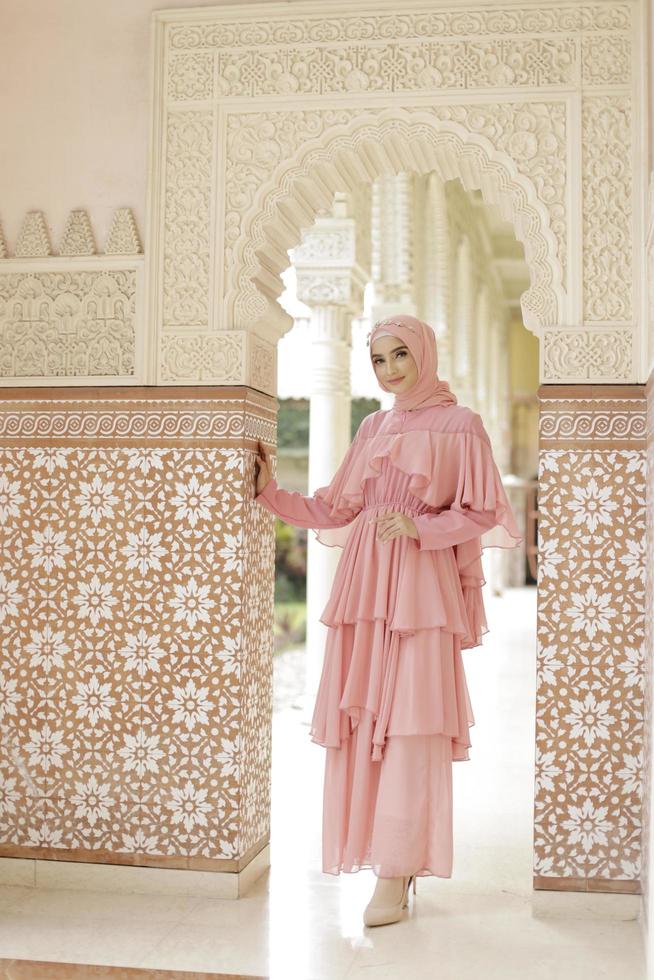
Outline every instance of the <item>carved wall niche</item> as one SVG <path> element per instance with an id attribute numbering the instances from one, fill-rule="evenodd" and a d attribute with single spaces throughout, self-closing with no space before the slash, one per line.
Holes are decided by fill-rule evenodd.
<path id="1" fill-rule="evenodd" d="M 639 354 L 642 317 L 634 238 L 643 201 L 643 177 L 634 170 L 640 140 L 640 36 L 644 12 L 641 2 L 525 5 L 509 2 L 482 9 L 464 4 L 404 6 L 399 16 L 389 0 L 372 5 L 333 4 L 327 19 L 312 3 L 270 4 L 245 11 L 236 6 L 156 13 L 155 104 L 151 200 L 151 318 L 156 328 L 160 379 L 169 382 L 251 383 L 252 364 L 268 363 L 271 372 L 257 379 L 274 392 L 274 345 L 292 323 L 277 303 L 288 249 L 298 243 L 319 209 L 330 206 L 333 193 L 393 172 L 436 170 L 443 179 L 459 178 L 465 189 L 478 188 L 487 202 L 498 204 L 523 243 L 532 281 L 521 302 L 526 325 L 541 337 L 541 380 L 635 381 L 644 373 Z"/>

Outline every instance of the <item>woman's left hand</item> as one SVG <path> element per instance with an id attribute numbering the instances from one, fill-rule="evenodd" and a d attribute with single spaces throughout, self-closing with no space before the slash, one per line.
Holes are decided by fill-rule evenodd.
<path id="1" fill-rule="evenodd" d="M 375 523 L 379 525 L 377 533 L 377 540 L 386 541 L 402 535 L 406 535 L 417 540 L 419 535 L 415 524 L 413 520 L 405 514 L 398 512 L 388 512 L 369 519 L 369 523 Z"/>

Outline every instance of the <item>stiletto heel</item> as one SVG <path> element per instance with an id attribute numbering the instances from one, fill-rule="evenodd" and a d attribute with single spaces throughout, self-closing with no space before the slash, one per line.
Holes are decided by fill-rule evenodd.
<path id="1" fill-rule="evenodd" d="M 415 874 L 407 877 L 402 877 L 402 893 L 399 903 L 395 905 L 379 906 L 374 904 L 375 894 L 364 911 L 364 924 L 367 926 L 373 926 L 387 924 L 398 921 L 402 915 L 402 910 L 408 907 L 408 895 L 412 880 L 415 894 Z"/>
<path id="2" fill-rule="evenodd" d="M 417 876 L 415 875 L 412 876 L 413 880 L 413 890 L 414 896 L 416 893 L 416 888 Z"/>

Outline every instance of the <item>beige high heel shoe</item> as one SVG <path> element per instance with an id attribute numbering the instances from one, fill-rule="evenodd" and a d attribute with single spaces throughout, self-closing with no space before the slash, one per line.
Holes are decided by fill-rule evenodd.
<path id="1" fill-rule="evenodd" d="M 375 893 L 365 909 L 363 918 L 365 926 L 375 926 L 392 923 L 400 920 L 402 916 L 402 910 L 408 907 L 408 894 L 410 885 L 413 881 L 413 893 L 416 894 L 416 875 L 412 875 L 408 877 L 402 876 L 402 891 L 400 900 L 397 904 L 387 905 L 375 905 L 376 886 Z"/>

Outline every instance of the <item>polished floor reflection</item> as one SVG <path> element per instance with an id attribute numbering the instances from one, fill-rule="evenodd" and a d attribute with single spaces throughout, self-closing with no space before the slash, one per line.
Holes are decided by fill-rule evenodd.
<path id="1" fill-rule="evenodd" d="M 169 977 L 163 970 L 270 977 L 274 980 L 436 980 L 492 980 L 586 980 L 617 977 L 642 980 L 645 975 L 636 897 L 532 891 L 532 843 L 536 589 L 509 590 L 503 598 L 485 597 L 490 629 L 482 648 L 463 652 L 476 723 L 472 730 L 471 760 L 454 765 L 454 871 L 451 879 L 421 878 L 403 921 L 374 929 L 363 928 L 362 913 L 375 884 L 371 870 L 338 877 L 321 873 L 321 826 L 324 749 L 310 742 L 305 714 L 294 705 L 303 686 L 302 652 L 289 652 L 276 659 L 273 746 L 273 791 L 272 866 L 239 901 L 167 896 L 117 895 L 83 892 L 40 892 L 20 887 L 0 887 L 0 957 L 150 968 L 153 976 Z"/>

